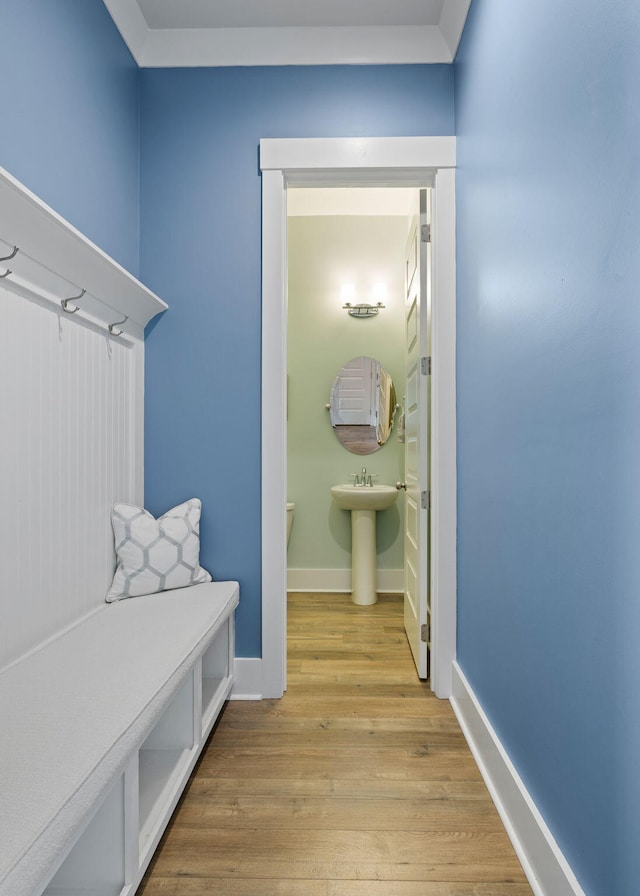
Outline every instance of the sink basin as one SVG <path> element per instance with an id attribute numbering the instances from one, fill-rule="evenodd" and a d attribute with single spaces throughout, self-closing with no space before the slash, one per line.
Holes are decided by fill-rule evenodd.
<path id="1" fill-rule="evenodd" d="M 331 487 L 331 493 L 336 504 L 341 508 L 347 510 L 360 510 L 379 511 L 389 508 L 396 500 L 399 492 L 394 486 L 384 485 L 362 486 L 355 486 L 351 484 L 343 484 Z"/>

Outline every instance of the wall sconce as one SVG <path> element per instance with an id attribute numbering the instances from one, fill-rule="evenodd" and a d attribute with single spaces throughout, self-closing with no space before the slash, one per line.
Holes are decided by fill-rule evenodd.
<path id="1" fill-rule="evenodd" d="M 382 301 L 377 301 L 375 305 L 367 303 L 353 303 L 347 300 L 342 307 L 350 316 L 358 318 L 369 318 L 377 315 L 379 310 L 386 307 Z M 351 298 L 355 298 L 356 294 L 355 286 L 352 284 L 344 284 L 341 290 L 342 299 Z M 376 284 L 372 290 L 374 298 L 386 295 L 386 287 L 382 284 Z"/>
<path id="2" fill-rule="evenodd" d="M 365 303 L 356 304 L 346 303 L 343 305 L 343 309 L 347 311 L 350 316 L 358 318 L 366 318 L 376 316 L 381 308 L 385 308 L 385 306 L 382 302 L 378 302 L 375 306 Z"/>

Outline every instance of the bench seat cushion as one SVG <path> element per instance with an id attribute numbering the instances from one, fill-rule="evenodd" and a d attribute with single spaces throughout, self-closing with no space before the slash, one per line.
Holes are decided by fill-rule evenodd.
<path id="1" fill-rule="evenodd" d="M 162 713 L 197 658 L 238 602 L 238 585 L 234 582 L 214 582 L 105 605 L 67 632 L 0 674 L 0 895 L 32 894 L 49 876 L 49 871 L 58 856 L 74 842 L 96 803 L 105 794 Z"/>

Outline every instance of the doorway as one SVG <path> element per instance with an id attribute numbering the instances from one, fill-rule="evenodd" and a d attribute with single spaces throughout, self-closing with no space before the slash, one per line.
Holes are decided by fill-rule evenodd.
<path id="1" fill-rule="evenodd" d="M 287 499 L 295 508 L 295 521 L 287 553 L 287 591 L 319 594 L 327 592 L 351 593 L 356 603 L 373 603 L 372 591 L 403 595 L 406 635 L 420 679 L 428 679 L 429 588 L 428 563 L 428 501 L 420 502 L 429 490 L 429 376 L 419 361 L 429 354 L 430 296 L 428 218 L 431 190 L 408 187 L 312 188 L 290 187 L 287 192 L 287 271 L 288 275 L 287 364 Z M 330 486 L 368 476 L 372 485 L 400 486 L 386 512 L 376 514 L 376 554 L 377 586 L 369 571 L 365 582 L 350 579 L 355 547 L 352 543 L 351 514 L 339 508 L 330 496 Z"/>
<path id="2" fill-rule="evenodd" d="M 355 186 L 421 186 L 430 181 L 434 185 L 433 234 L 434 290 L 432 368 L 434 373 L 432 422 L 437 438 L 432 447 L 432 549 L 431 582 L 433 595 L 431 687 L 438 696 L 447 697 L 451 692 L 451 667 L 455 654 L 455 245 L 454 188 L 455 138 L 423 138 L 262 140 L 260 157 L 263 182 L 263 352 L 262 359 L 263 413 L 262 419 L 263 645 L 261 672 L 263 696 L 280 696 L 286 687 L 286 550 L 285 527 L 286 489 L 286 443 L 285 424 L 286 402 L 286 191 L 288 186 Z"/>
<path id="3" fill-rule="evenodd" d="M 418 209 L 418 191 L 410 188 L 289 188 L 287 225 L 288 287 L 287 344 L 287 500 L 296 504 L 288 555 L 288 588 L 297 592 L 350 591 L 351 521 L 349 512 L 340 510 L 331 499 L 330 486 L 349 481 L 365 467 L 376 482 L 394 485 L 404 478 L 404 447 L 397 439 L 397 427 L 404 390 L 405 337 L 404 302 L 404 259 L 411 221 Z M 392 508 L 377 517 L 379 585 L 384 592 L 403 592 L 403 551 L 402 536 L 404 493 L 399 495 Z M 393 406 L 384 413 L 391 426 L 379 426 L 386 390 L 380 387 L 382 377 L 395 394 Z M 366 304 L 377 313 L 362 317 L 349 313 L 358 302 Z"/>

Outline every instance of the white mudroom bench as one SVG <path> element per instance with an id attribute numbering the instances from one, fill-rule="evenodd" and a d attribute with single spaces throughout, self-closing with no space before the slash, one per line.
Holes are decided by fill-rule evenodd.
<path id="1" fill-rule="evenodd" d="M 105 606 L 0 673 L 0 896 L 133 896 L 165 827 L 233 683 L 234 613 L 240 592 L 236 582 L 214 582 L 126 600 Z"/>

